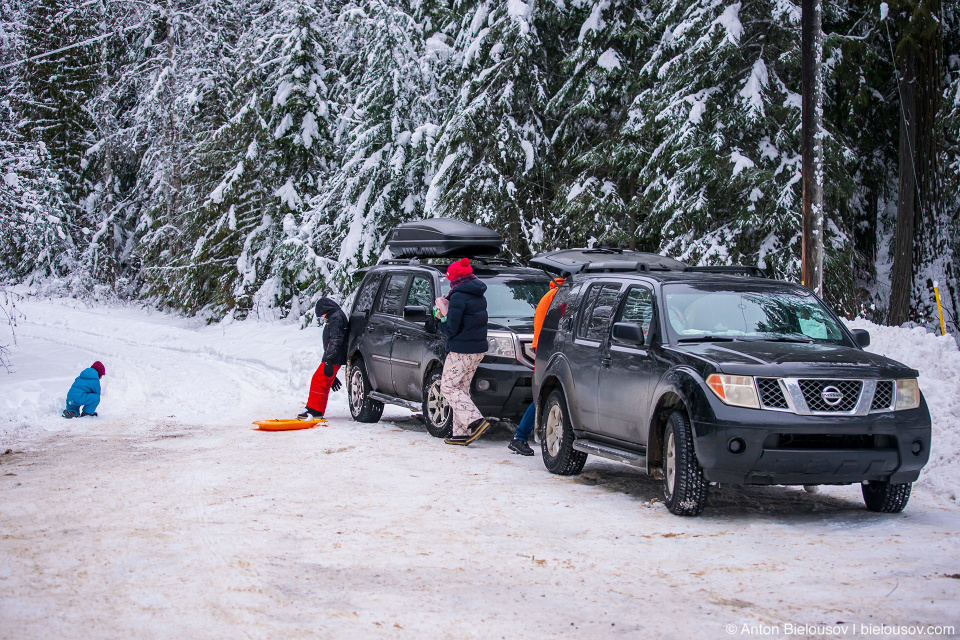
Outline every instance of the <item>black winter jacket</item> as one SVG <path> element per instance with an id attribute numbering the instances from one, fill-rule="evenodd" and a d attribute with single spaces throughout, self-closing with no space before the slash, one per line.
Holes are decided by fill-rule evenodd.
<path id="1" fill-rule="evenodd" d="M 318 318 L 324 315 L 327 316 L 322 335 L 324 350 L 322 362 L 334 365 L 345 365 L 347 358 L 347 343 L 349 326 L 347 316 L 334 301 L 326 297 L 321 297 L 316 304 L 316 314 Z"/>
<path id="2" fill-rule="evenodd" d="M 446 336 L 446 348 L 448 352 L 465 353 L 469 354 L 486 352 L 488 348 L 487 339 L 487 325 L 488 321 L 487 304 L 484 294 L 487 287 L 480 279 L 472 279 L 453 288 L 447 295 L 450 302 L 445 321 L 438 323 L 439 331 Z"/>

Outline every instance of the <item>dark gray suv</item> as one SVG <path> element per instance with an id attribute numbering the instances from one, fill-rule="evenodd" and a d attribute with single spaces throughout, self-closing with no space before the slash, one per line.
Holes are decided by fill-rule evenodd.
<path id="1" fill-rule="evenodd" d="M 545 467 L 556 474 L 578 474 L 590 454 L 631 464 L 662 478 L 665 503 L 675 515 L 696 515 L 706 507 L 709 483 L 810 485 L 861 483 L 866 506 L 873 511 L 900 512 L 908 502 L 911 486 L 930 456 L 931 418 L 913 368 L 864 350 L 870 336 L 863 330 L 850 331 L 813 293 L 798 285 L 766 279 L 757 268 L 709 269 L 637 262 L 583 264 L 560 288 L 547 314 L 538 345 L 534 383 L 538 425 Z"/>
<path id="2" fill-rule="evenodd" d="M 350 331 L 348 354 L 347 390 L 352 417 L 361 422 L 378 422 L 386 402 L 422 411 L 428 431 L 435 437 L 448 437 L 452 431 L 452 413 L 439 388 L 445 354 L 443 335 L 438 334 L 431 310 L 436 297 L 449 291 L 445 272 L 452 259 L 438 259 L 430 265 L 415 258 L 386 260 L 362 272 L 363 278 L 349 315 Z M 484 416 L 517 421 L 532 401 L 533 352 L 531 346 L 535 307 L 549 287 L 550 278 L 544 271 L 485 257 L 473 257 L 473 272 L 487 285 L 488 325 L 488 350 L 473 379 L 470 395 Z M 430 232 L 440 227 L 443 233 L 403 251 L 434 256 L 438 245 L 447 253 L 456 253 L 465 241 L 450 240 L 453 232 L 462 230 L 474 239 L 480 232 L 467 223 L 448 219 L 416 223 Z"/>

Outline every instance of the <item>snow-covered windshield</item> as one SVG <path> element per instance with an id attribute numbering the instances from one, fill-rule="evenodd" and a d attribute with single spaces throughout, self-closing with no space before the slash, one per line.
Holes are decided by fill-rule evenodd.
<path id="1" fill-rule="evenodd" d="M 668 329 L 672 341 L 683 342 L 716 339 L 745 339 L 841 343 L 845 340 L 843 331 L 831 315 L 814 296 L 787 291 L 758 287 L 752 290 L 733 290 L 729 287 L 712 284 L 671 284 L 663 287 Z"/>
<path id="2" fill-rule="evenodd" d="M 526 278 L 497 276 L 481 278 L 487 286 L 486 296 L 488 316 L 499 318 L 528 318 L 533 319 L 538 302 L 549 289 L 549 280 L 533 280 Z M 449 290 L 449 282 L 442 278 L 441 290 L 445 295 Z"/>

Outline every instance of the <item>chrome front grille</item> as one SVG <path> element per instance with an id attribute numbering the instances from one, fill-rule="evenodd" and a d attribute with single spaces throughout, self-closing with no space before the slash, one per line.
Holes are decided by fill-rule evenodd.
<path id="1" fill-rule="evenodd" d="M 895 389 L 893 381 L 879 381 L 871 379 L 833 379 L 756 377 L 755 381 L 760 404 L 763 409 L 795 413 L 799 415 L 864 415 L 875 412 L 891 411 Z"/>
<path id="2" fill-rule="evenodd" d="M 882 380 L 878 382 L 871 406 L 871 411 L 883 411 L 892 409 L 894 394 L 894 384 L 892 380 Z"/>
<path id="3" fill-rule="evenodd" d="M 520 336 L 520 345 L 521 357 L 524 362 L 530 366 L 534 366 L 535 360 L 535 352 L 532 346 L 532 337 L 526 340 L 526 336 Z"/>
<path id="4" fill-rule="evenodd" d="M 758 378 L 756 379 L 761 405 L 766 408 L 777 409 L 788 409 L 789 407 L 778 378 Z"/>
<path id="5" fill-rule="evenodd" d="M 863 382 L 859 380 L 840 380 L 802 379 L 798 381 L 804 398 L 809 409 L 814 412 L 851 412 L 858 404 L 863 386 Z"/>

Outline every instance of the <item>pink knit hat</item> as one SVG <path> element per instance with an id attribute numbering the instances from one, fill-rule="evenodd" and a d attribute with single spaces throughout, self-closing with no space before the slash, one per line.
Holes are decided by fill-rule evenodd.
<path id="1" fill-rule="evenodd" d="M 473 272 L 469 259 L 463 257 L 462 259 L 450 265 L 447 270 L 446 275 L 448 280 L 453 281 L 466 275 L 471 275 Z"/>
<path id="2" fill-rule="evenodd" d="M 95 361 L 90 367 L 97 371 L 99 377 L 102 378 L 105 374 L 105 366 L 99 361 Z"/>

